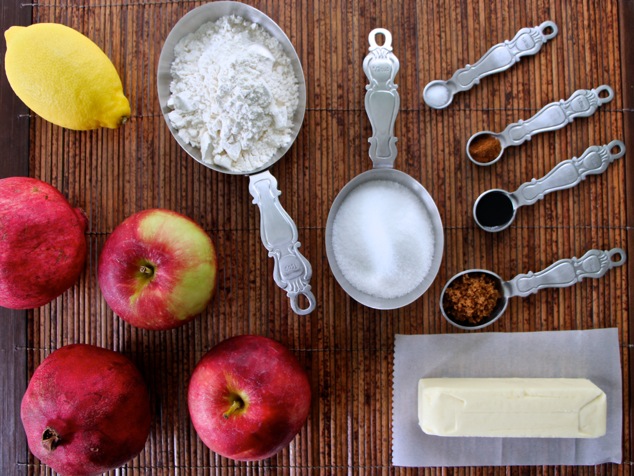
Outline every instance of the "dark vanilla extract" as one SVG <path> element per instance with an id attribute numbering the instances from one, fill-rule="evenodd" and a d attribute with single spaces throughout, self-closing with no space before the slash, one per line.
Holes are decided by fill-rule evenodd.
<path id="1" fill-rule="evenodd" d="M 497 227 L 506 225 L 513 219 L 514 210 L 511 198 L 504 192 L 495 190 L 485 193 L 479 200 L 475 209 L 475 216 L 477 220 L 482 226 L 489 227 Z"/>

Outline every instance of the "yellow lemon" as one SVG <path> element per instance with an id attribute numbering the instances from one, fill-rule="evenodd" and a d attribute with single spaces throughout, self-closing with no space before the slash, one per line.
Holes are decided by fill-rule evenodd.
<path id="1" fill-rule="evenodd" d="M 34 112 L 46 120 L 63 127 L 76 130 L 89 130 L 101 127 L 116 128 L 130 116 L 130 105 L 123 92 L 121 80 L 113 64 L 103 51 L 87 37 L 70 27 L 53 23 L 39 23 L 27 27 L 13 26 L 5 32 L 7 47 L 5 59 L 5 68 L 8 80 L 16 95 Z"/>

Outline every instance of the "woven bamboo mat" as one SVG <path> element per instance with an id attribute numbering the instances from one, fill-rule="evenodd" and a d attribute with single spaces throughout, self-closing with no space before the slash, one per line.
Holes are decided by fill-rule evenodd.
<path id="1" fill-rule="evenodd" d="M 259 211 L 252 205 L 246 177 L 222 175 L 195 163 L 173 140 L 160 113 L 155 82 L 158 58 L 165 38 L 180 17 L 204 1 L 42 0 L 19 5 L 32 13 L 31 22 L 60 22 L 80 30 L 103 48 L 119 70 L 134 115 L 122 129 L 81 133 L 60 129 L 30 114 L 29 174 L 51 183 L 88 214 L 89 259 L 78 284 L 47 306 L 26 313 L 26 345 L 15 345 L 19 361 L 28 363 L 27 378 L 45 357 L 61 345 L 83 342 L 121 351 L 137 362 L 150 387 L 155 421 L 145 451 L 117 474 L 414 474 L 418 471 L 391 466 L 391 384 L 394 334 L 459 333 L 442 319 L 437 306 L 442 286 L 451 275 L 468 268 L 490 268 L 506 279 L 523 272 L 536 271 L 561 258 L 580 256 L 590 248 L 628 247 L 633 215 L 627 177 L 632 175 L 634 144 L 628 139 L 629 153 L 600 176 L 590 177 L 574 189 L 554 194 L 520 212 L 510 229 L 495 235 L 478 230 L 471 216 L 474 199 L 493 186 L 511 190 L 534 177 L 541 177 L 559 162 L 579 155 L 589 146 L 626 138 L 625 124 L 633 104 L 624 101 L 627 68 L 620 44 L 633 36 L 622 15 L 634 18 L 631 2 L 612 0 L 413 1 L 273 0 L 248 2 L 274 19 L 288 35 L 300 56 L 307 82 L 307 111 L 302 130 L 290 152 L 272 168 L 282 192 L 281 203 L 297 223 L 303 253 L 313 265 L 312 283 L 319 307 L 309 316 L 299 317 L 290 310 L 287 299 L 272 279 L 273 265 L 259 239 Z M 363 103 L 366 81 L 361 65 L 368 48 L 367 35 L 376 26 L 390 29 L 401 68 L 397 78 L 402 105 L 396 124 L 399 154 L 395 166 L 422 182 L 438 205 L 445 229 L 445 253 L 439 275 L 429 291 L 415 303 L 395 311 L 373 311 L 348 298 L 329 271 L 324 242 L 326 218 L 335 195 L 353 177 L 370 168 L 367 139 L 371 134 Z M 267 335 L 290 347 L 310 374 L 314 400 L 308 422 L 289 448 L 263 463 L 239 464 L 213 454 L 198 439 L 187 415 L 186 392 L 189 375 L 204 352 L 223 339 L 243 333 Z M 173 331 L 154 333 L 131 328 L 110 311 L 98 290 L 95 265 L 106 238 L 119 223 L 134 212 L 153 207 L 169 208 L 193 218 L 211 235 L 217 247 L 220 268 L 218 292 L 208 309 L 192 323 Z M 553 467 L 430 469 L 419 474 L 629 474 L 632 468 L 630 371 L 629 286 L 628 267 L 621 267 L 599 280 L 587 280 L 571 288 L 543 291 L 528 298 L 512 300 L 505 316 L 487 331 L 535 331 L 619 327 L 623 353 L 624 403 L 624 464 L 589 468 Z M 509 123 L 532 116 L 545 104 L 606 83 L 615 90 L 615 99 L 589 119 L 579 119 L 560 131 L 538 135 L 522 146 L 508 150 L 500 163 L 483 169 L 468 162 L 464 150 L 468 137 L 482 129 L 500 131 Z M 438 112 L 425 106 L 420 93 L 431 79 L 447 79 L 458 68 L 475 61 L 493 45 L 511 37 L 521 28 L 551 19 L 559 26 L 559 35 L 544 46 L 537 56 L 527 57 L 505 73 L 486 78 L 471 91 L 457 95 L 449 108 Z M 14 469 L 17 474 L 49 474 L 20 444 Z M 23 439 L 18 425 L 15 438 Z"/>

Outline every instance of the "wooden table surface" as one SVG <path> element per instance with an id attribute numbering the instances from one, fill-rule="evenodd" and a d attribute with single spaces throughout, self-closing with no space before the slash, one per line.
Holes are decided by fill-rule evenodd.
<path id="1" fill-rule="evenodd" d="M 183 0 L 9 0 L 0 7 L 2 30 L 12 25 L 54 21 L 76 28 L 102 47 L 119 71 L 132 108 L 132 119 L 120 129 L 76 132 L 55 127 L 26 110 L 1 75 L 0 177 L 29 174 L 53 185 L 87 213 L 89 254 L 85 271 L 75 286 L 48 305 L 29 311 L 0 310 L 0 372 L 1 474 L 51 474 L 28 453 L 19 417 L 19 403 L 31 373 L 53 350 L 70 343 L 89 343 L 124 352 L 139 366 L 150 388 L 154 420 L 145 450 L 117 474 L 345 474 L 632 474 L 632 298 L 630 293 L 634 259 L 599 280 L 588 280 L 567 289 L 545 290 L 524 299 L 513 299 L 505 316 L 486 332 L 513 332 L 618 327 L 622 352 L 624 400 L 623 463 L 586 467 L 460 468 L 419 470 L 393 467 L 391 457 L 391 418 L 394 334 L 460 333 L 441 318 L 437 300 L 448 277 L 474 266 L 493 270 L 506 279 L 520 273 L 540 270 L 558 259 L 582 255 L 590 248 L 634 250 L 634 55 L 633 40 L 634 2 L 630 0 L 436 0 L 422 1 L 268 0 L 248 2 L 274 19 L 288 35 L 300 56 L 307 82 L 307 111 L 301 131 L 290 152 L 271 169 L 280 184 L 282 204 L 297 223 L 303 253 L 313 266 L 312 286 L 319 305 L 310 316 L 296 316 L 272 278 L 273 265 L 260 241 L 259 212 L 251 203 L 246 177 L 219 174 L 191 160 L 173 140 L 160 112 L 155 83 L 157 62 L 164 39 L 180 17 L 203 2 Z M 366 81 L 361 66 L 368 47 L 367 35 L 376 26 L 390 29 L 401 68 L 396 80 L 402 102 L 396 126 L 399 153 L 395 166 L 420 181 L 432 195 L 442 215 L 446 245 L 440 272 L 428 292 L 411 305 L 392 311 L 373 310 L 351 300 L 334 280 L 326 258 L 324 238 L 327 215 L 337 193 L 353 177 L 370 168 L 367 139 L 372 132 L 363 105 Z M 200 442 L 190 422 L 186 405 L 186 383 L 196 363 L 209 348 L 230 336 L 247 333 L 269 336 L 291 348 L 310 375 L 314 401 L 308 421 L 291 445 L 272 459 L 243 465 L 217 456 Z M 132 328 L 111 312 L 99 291 L 95 266 L 104 241 L 119 223 L 136 211 L 158 207 L 173 209 L 194 219 L 214 238 L 220 265 L 217 294 L 207 310 L 191 323 L 171 332 L 150 332 Z M 470 210 L 476 197 L 487 188 L 513 189 L 534 177 L 541 177 L 560 161 L 580 155 L 589 145 L 606 144 L 614 139 L 624 140 L 630 152 L 601 175 L 589 178 L 573 189 L 554 194 L 521 211 L 509 230 L 489 235 L 476 227 Z M 532 116 L 545 104 L 606 83 L 615 90 L 615 99 L 593 115 L 507 151 L 502 161 L 491 167 L 475 167 L 464 155 L 466 140 L 480 129 L 501 130 L 509 123 Z M 428 108 L 420 97 L 425 84 L 434 79 L 449 78 L 455 70 L 475 61 L 493 45 L 514 36 L 521 27 L 538 25 L 547 19 L 556 22 L 560 33 L 535 56 L 525 58 L 507 72 L 487 78 L 470 91 L 457 95 L 452 105 L 441 112 Z"/>

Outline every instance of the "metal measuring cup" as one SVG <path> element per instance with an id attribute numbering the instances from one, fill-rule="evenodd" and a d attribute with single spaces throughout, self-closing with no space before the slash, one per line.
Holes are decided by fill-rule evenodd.
<path id="1" fill-rule="evenodd" d="M 611 101 L 614 96 L 613 90 L 608 85 L 602 85 L 595 89 L 587 90 L 576 90 L 569 99 L 551 103 L 545 106 L 537 113 L 529 119 L 510 124 L 500 133 L 485 131 L 478 132 L 471 136 L 467 143 L 466 149 L 467 157 L 474 163 L 481 166 L 489 166 L 499 161 L 507 147 L 520 145 L 526 141 L 531 139 L 533 135 L 562 128 L 578 117 L 588 117 L 595 113 L 600 106 Z M 484 145 L 493 152 L 498 152 L 494 157 L 484 157 L 480 152 L 479 147 Z"/>
<path id="2" fill-rule="evenodd" d="M 498 232 L 509 227 L 514 220 L 518 209 L 523 206 L 531 205 L 544 198 L 549 193 L 574 187 L 588 176 L 600 174 L 605 171 L 612 162 L 625 154 L 625 144 L 621 141 L 615 140 L 604 146 L 591 146 L 579 157 L 563 161 L 556 165 L 550 172 L 540 179 L 534 179 L 523 184 L 515 192 L 508 192 L 502 189 L 493 189 L 483 192 L 476 200 L 473 207 L 474 220 L 479 227 L 488 232 Z"/>
<path id="3" fill-rule="evenodd" d="M 239 2 L 229 1 L 218 1 L 205 4 L 190 11 L 178 21 L 169 34 L 162 49 L 158 65 L 157 84 L 160 105 L 166 122 L 173 136 L 182 148 L 194 159 L 206 167 L 225 174 L 238 175 L 247 175 L 249 179 L 249 191 L 260 210 L 260 229 L 262 242 L 275 263 L 273 274 L 276 284 L 287 292 L 293 312 L 302 315 L 312 312 L 317 305 L 309 283 L 312 273 L 311 265 L 299 250 L 300 245 L 297 228 L 293 220 L 283 208 L 278 198 L 281 193 L 277 187 L 277 180 L 268 170 L 272 165 L 282 158 L 292 145 L 298 134 L 304 117 L 306 101 L 306 90 L 303 70 L 297 54 L 291 42 L 281 28 L 269 17 L 255 8 Z M 215 21 L 227 15 L 236 15 L 261 26 L 277 40 L 290 60 L 299 85 L 299 101 L 293 120 L 291 139 L 287 145 L 279 148 L 269 161 L 259 168 L 244 173 L 230 170 L 202 160 L 201 150 L 190 145 L 181 138 L 167 116 L 171 110 L 166 104 L 170 96 L 171 66 L 174 59 L 174 47 L 186 35 L 192 33 L 206 23 Z M 300 295 L 305 298 L 306 303 L 299 303 Z"/>
<path id="4" fill-rule="evenodd" d="M 466 270 L 453 276 L 444 287 L 440 297 L 440 307 L 443 317 L 453 325 L 461 329 L 472 330 L 484 328 L 499 319 L 506 309 L 509 299 L 513 297 L 525 297 L 545 288 L 562 288 L 571 286 L 581 281 L 585 278 L 600 278 L 610 269 L 623 265 L 626 261 L 626 252 L 619 248 L 614 248 L 608 251 L 593 249 L 585 253 L 581 258 L 563 259 L 554 263 L 542 271 L 520 274 L 508 281 L 503 281 L 501 277 L 492 271 L 477 269 Z M 473 324 L 462 321 L 453 316 L 445 302 L 445 295 L 449 287 L 462 276 L 467 275 L 485 275 L 494 281 L 499 294 L 498 300 L 493 310 L 488 316 Z"/>
<path id="5" fill-rule="evenodd" d="M 333 202 L 327 221 L 326 230 L 326 248 L 329 264 L 336 279 L 343 289 L 354 299 L 364 305 L 378 309 L 395 309 L 411 303 L 423 294 L 432 283 L 438 272 L 444 247 L 444 236 L 440 214 L 431 196 L 419 182 L 405 173 L 394 169 L 393 165 L 397 155 L 396 144 L 397 139 L 394 135 L 394 126 L 400 104 L 400 100 L 394 80 L 399 68 L 399 61 L 392 52 L 392 35 L 387 29 L 378 28 L 371 31 L 369 35 L 369 52 L 363 63 L 363 69 L 369 81 L 365 98 L 365 106 L 372 128 L 373 136 L 369 139 L 370 145 L 369 155 L 373 163 L 373 169 L 366 171 L 352 179 L 339 193 Z M 358 289 L 347 280 L 337 263 L 333 246 L 333 225 L 339 209 L 351 192 L 358 187 L 372 181 L 388 181 L 402 185 L 412 192 L 419 200 L 430 220 L 434 239 L 434 247 L 431 267 L 421 283 L 408 293 L 402 296 L 390 299 L 374 296 Z M 380 46 L 376 43 L 379 35 L 383 35 L 384 43 Z"/>
<path id="6" fill-rule="evenodd" d="M 540 51 L 542 45 L 557 35 L 558 31 L 556 24 L 551 21 L 546 21 L 536 27 L 520 29 L 512 40 L 507 40 L 492 47 L 473 65 L 468 64 L 463 68 L 457 70 L 449 80 L 434 80 L 427 84 L 423 92 L 423 99 L 428 106 L 437 109 L 442 109 L 450 105 L 456 93 L 466 91 L 470 89 L 477 84 L 486 76 L 505 71 L 516 63 L 524 56 L 533 55 Z"/>

